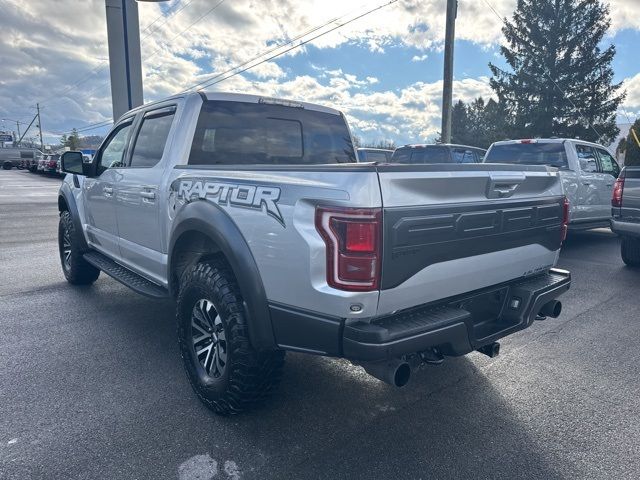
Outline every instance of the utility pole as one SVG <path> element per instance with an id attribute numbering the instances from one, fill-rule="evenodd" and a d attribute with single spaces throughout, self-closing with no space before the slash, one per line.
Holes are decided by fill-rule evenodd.
<path id="1" fill-rule="evenodd" d="M 443 143 L 451 143 L 451 126 L 452 104 L 453 69 L 455 31 L 455 22 L 457 14 L 457 0 L 447 0 L 444 57 L 443 91 L 442 100 L 442 116 L 441 139 Z"/>
<path id="2" fill-rule="evenodd" d="M 44 151 L 43 139 L 42 135 L 41 120 L 39 105 L 39 103 L 36 104 L 37 110 L 38 124 L 39 132 L 40 144 L 41 148 L 41 152 Z"/>
<path id="3" fill-rule="evenodd" d="M 21 136 L 19 123 L 21 122 L 17 121 L 16 122 L 18 137 L 19 139 Z M 18 145 L 19 146 L 20 146 L 19 142 Z"/>

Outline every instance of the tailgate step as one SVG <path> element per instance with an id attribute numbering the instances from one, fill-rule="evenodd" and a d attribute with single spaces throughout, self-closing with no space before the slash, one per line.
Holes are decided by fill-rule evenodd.
<path id="1" fill-rule="evenodd" d="M 164 288 L 148 280 L 136 273 L 124 267 L 101 253 L 94 251 L 84 253 L 83 257 L 86 261 L 129 288 L 142 295 L 153 298 L 165 298 L 169 297 L 168 291 Z"/>
<path id="2" fill-rule="evenodd" d="M 444 306 L 432 306 L 409 310 L 392 316 L 378 318 L 371 323 L 359 322 L 345 326 L 345 330 L 349 330 L 349 338 L 368 343 L 391 342 L 403 337 L 410 337 L 426 331 L 435 330 L 455 324 L 463 323 L 470 318 L 471 314 L 463 309 Z"/>

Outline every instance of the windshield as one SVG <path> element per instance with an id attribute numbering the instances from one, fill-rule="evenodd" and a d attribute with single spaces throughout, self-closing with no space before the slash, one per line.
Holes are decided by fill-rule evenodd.
<path id="1" fill-rule="evenodd" d="M 568 168 L 567 158 L 564 143 L 552 142 L 554 143 L 526 143 L 504 144 L 493 145 L 484 159 L 484 163 L 500 163 L 511 164 L 534 165 L 543 165 L 561 168 Z"/>
<path id="2" fill-rule="evenodd" d="M 196 165 L 227 164 L 327 164 L 355 162 L 356 158 L 344 117 L 340 115 L 280 105 L 242 102 L 206 101 L 201 110 L 190 153 L 189 164 Z"/>

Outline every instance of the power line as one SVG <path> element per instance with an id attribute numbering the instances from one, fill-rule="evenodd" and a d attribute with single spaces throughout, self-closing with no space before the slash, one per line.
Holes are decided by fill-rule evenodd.
<path id="1" fill-rule="evenodd" d="M 67 87 L 62 92 L 39 102 L 41 105 L 60 98 L 78 86 L 87 81 L 95 74 L 104 69 L 108 66 L 108 60 L 102 60 L 97 66 L 92 69 L 89 73 L 73 84 Z M 161 18 L 165 17 L 165 20 L 141 39 L 141 43 L 148 39 L 172 18 L 185 8 L 191 4 L 195 0 L 189 0 L 180 7 L 167 15 L 166 16 L 162 13 L 155 18 L 141 33 L 145 33 L 154 24 Z"/>
<path id="2" fill-rule="evenodd" d="M 215 76 L 208 80 L 200 83 L 188 88 L 187 91 L 199 85 L 203 85 L 197 90 L 200 90 L 224 81 L 232 77 L 242 73 L 252 68 L 254 68 L 266 62 L 283 55 L 312 41 L 318 38 L 334 31 L 340 28 L 364 17 L 387 6 L 397 2 L 399 0 L 392 0 L 367 11 L 357 16 L 334 27 L 310 38 L 288 48 L 283 51 L 266 58 L 255 64 L 242 69 L 218 80 L 215 79 L 225 74 L 224 72 Z M 256 57 L 260 58 L 261 56 Z"/>
<path id="3" fill-rule="evenodd" d="M 167 41 L 168 44 L 172 42 L 179 37 L 196 24 L 198 23 L 220 6 L 226 0 L 219 0 L 218 3 L 208 10 L 197 19 L 182 30 L 177 34 Z M 162 51 L 162 47 L 157 49 L 151 54 L 144 59 L 147 61 Z"/>
<path id="4" fill-rule="evenodd" d="M 397 2 L 399 0 L 391 0 L 383 4 L 377 6 L 362 13 L 351 19 L 339 24 L 332 28 L 288 48 L 278 53 L 266 58 L 255 64 L 246 67 L 218 80 L 217 79 L 221 76 L 247 64 L 269 53 L 291 44 L 293 42 L 336 21 L 335 19 L 313 28 L 308 32 L 298 36 L 293 40 L 279 47 L 273 48 L 262 54 L 257 56 L 250 60 L 197 84 L 187 88 L 183 93 L 196 87 L 202 85 L 198 90 L 202 89 L 221 82 L 258 66 L 266 62 L 283 55 L 312 41 L 345 26 L 387 6 Z M 92 124 L 75 129 L 78 132 L 86 131 L 100 128 L 108 125 L 113 122 L 110 120 Z M 216 5 L 188 27 L 174 37 L 174 39 L 214 10 L 226 0 L 220 0 Z M 348 13 L 336 18 L 339 19 L 344 18 Z M 65 134 L 71 132 L 64 132 Z"/>
<path id="5" fill-rule="evenodd" d="M 543 64 L 539 63 L 538 64 L 542 71 L 553 84 L 556 88 L 573 107 L 577 112 L 581 116 L 588 121 L 590 128 L 595 132 L 601 142 L 602 140 L 602 136 L 591 122 L 564 91 L 560 87 L 557 83 L 551 76 Z M 506 17 L 501 16 L 491 4 L 488 0 L 483 0 L 484 2 L 502 22 L 506 21 Z M 534 53 L 530 51 L 529 53 Z"/>
<path id="6" fill-rule="evenodd" d="M 300 34 L 283 44 L 277 45 L 266 51 L 252 58 L 222 72 L 197 83 L 189 87 L 180 93 L 186 92 L 198 86 L 220 77 L 271 53 L 287 46 L 302 38 L 335 22 L 349 15 L 363 6 L 361 6 L 351 10 L 348 12 L 340 16 L 327 21 Z"/>

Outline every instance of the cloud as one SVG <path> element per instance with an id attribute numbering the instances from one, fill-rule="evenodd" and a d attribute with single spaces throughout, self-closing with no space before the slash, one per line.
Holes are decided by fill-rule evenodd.
<path id="1" fill-rule="evenodd" d="M 411 60 L 413 62 L 420 62 L 425 60 L 429 57 L 428 56 L 427 54 L 425 54 L 418 56 L 419 55 L 414 55 Z"/>
<path id="2" fill-rule="evenodd" d="M 59 132 L 91 123 L 107 120 L 111 117 L 109 74 L 104 59 L 108 58 L 104 0 L 28 0 L 5 0 L 0 21 L 0 55 L 4 72 L 0 80 L 0 116 L 29 121 L 36 101 L 43 104 L 43 125 L 46 131 Z M 311 30 L 328 21 L 327 30 L 377 5 L 370 2 L 335 0 L 241 0 L 227 1 L 214 8 L 217 2 L 174 0 L 163 5 L 152 2 L 139 2 L 145 95 L 147 101 L 170 95 L 287 42 L 305 32 L 311 36 L 325 30 Z M 356 129 L 375 135 L 396 135 L 396 131 L 412 139 L 423 139 L 434 135 L 439 128 L 441 86 L 439 82 L 403 84 L 401 78 L 391 87 L 386 76 L 376 71 L 356 77 L 346 65 L 330 72 L 313 65 L 313 77 L 285 69 L 274 61 L 270 61 L 219 85 L 224 89 L 239 85 L 241 89 L 314 100 L 344 108 Z M 439 49 L 443 41 L 446 0 L 400 0 L 313 41 L 313 45 L 330 53 L 342 46 L 362 46 L 370 50 L 373 59 L 382 52 L 408 47 L 419 50 L 412 61 L 422 61 L 431 49 Z M 491 46 L 501 39 L 501 21 L 483 1 L 460 0 L 456 29 L 457 39 Z M 637 0 L 611 0 L 611 15 L 614 31 L 623 28 L 640 28 Z M 462 98 L 491 94 L 485 79 L 466 79 L 456 82 L 455 93 Z M 500 14 L 512 14 L 517 0 L 488 0 Z M 640 95 L 633 90 L 640 80 L 629 79 L 627 104 Z M 292 56 L 306 54 L 303 47 L 286 54 Z"/>

